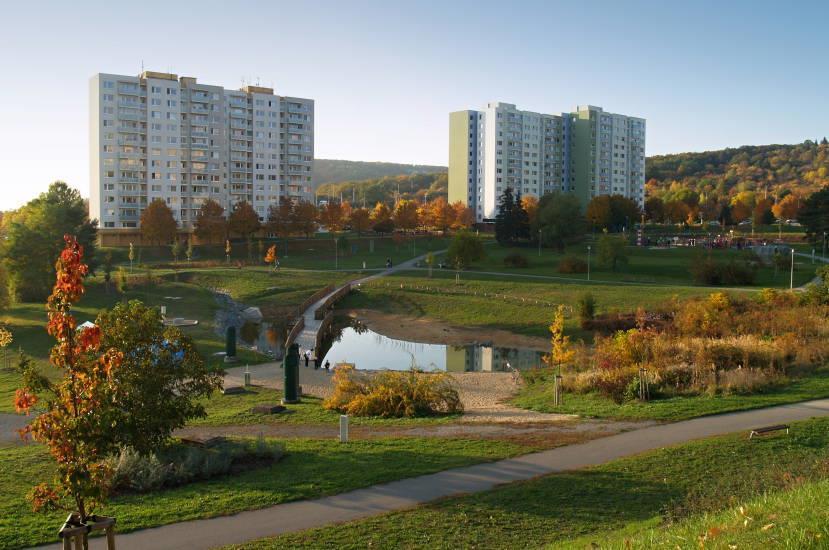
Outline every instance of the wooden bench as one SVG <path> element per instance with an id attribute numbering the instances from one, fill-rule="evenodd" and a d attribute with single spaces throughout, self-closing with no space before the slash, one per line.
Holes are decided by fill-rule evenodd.
<path id="1" fill-rule="evenodd" d="M 776 425 L 752 429 L 750 433 L 749 439 L 752 439 L 755 435 L 759 436 L 779 431 L 785 430 L 788 435 L 790 429 L 789 425 L 782 424 L 780 425 Z"/>

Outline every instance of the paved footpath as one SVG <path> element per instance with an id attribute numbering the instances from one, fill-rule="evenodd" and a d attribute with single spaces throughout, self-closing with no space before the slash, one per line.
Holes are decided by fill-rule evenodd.
<path id="1" fill-rule="evenodd" d="M 829 415 L 829 398 L 801 403 L 707 417 L 638 429 L 576 445 L 568 446 L 485 464 L 481 464 L 393 482 L 309 501 L 299 501 L 212 519 L 188 521 L 116 536 L 118 548 L 147 550 L 177 548 L 199 549 L 246 542 L 255 539 L 369 517 L 412 507 L 448 496 L 486 491 L 500 484 L 529 479 L 541 475 L 598 465 L 615 459 L 696 439 L 735 432 L 747 431 L 753 428 Z M 104 548 L 104 540 L 93 540 L 90 548 Z"/>

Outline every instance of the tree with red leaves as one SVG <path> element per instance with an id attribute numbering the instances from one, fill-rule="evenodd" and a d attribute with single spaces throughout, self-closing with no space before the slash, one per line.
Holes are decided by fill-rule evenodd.
<path id="1" fill-rule="evenodd" d="M 105 463 L 105 458 L 117 449 L 112 427 L 118 413 L 115 403 L 116 384 L 114 374 L 123 359 L 121 353 L 114 349 L 100 350 L 101 330 L 94 326 L 79 331 L 71 309 L 84 293 L 83 278 L 88 274 L 88 267 L 83 261 L 83 248 L 73 236 L 64 236 L 65 247 L 56 263 L 56 282 L 47 302 L 48 320 L 47 331 L 57 340 L 50 354 L 50 362 L 63 376 L 56 382 L 31 383 L 31 379 L 25 379 L 23 388 L 17 390 L 15 397 L 16 410 L 27 414 L 40 402 L 38 394 L 48 386 L 48 395 L 43 412 L 20 432 L 22 437 L 30 436 L 46 445 L 57 464 L 57 476 L 52 484 L 43 483 L 34 487 L 29 496 L 35 510 L 67 509 L 74 512 L 80 522 L 88 521 L 95 507 L 104 501 L 108 491 L 110 472 Z"/>

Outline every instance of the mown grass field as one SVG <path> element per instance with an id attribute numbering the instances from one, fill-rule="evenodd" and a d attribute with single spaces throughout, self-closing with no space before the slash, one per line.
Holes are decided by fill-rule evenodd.
<path id="1" fill-rule="evenodd" d="M 554 310 L 549 304 L 562 304 L 574 308 L 581 294 L 589 291 L 594 295 L 599 313 L 635 311 L 637 307 L 655 308 L 675 297 L 703 296 L 715 291 L 705 287 L 678 287 L 651 285 L 628 285 L 590 284 L 511 278 L 462 272 L 459 285 L 455 283 L 455 273 L 447 270 L 434 270 L 432 279 L 423 271 L 407 271 L 362 286 L 342 301 L 338 308 L 363 308 L 416 317 L 431 317 L 457 326 L 500 329 L 531 336 L 549 337 L 548 327 Z M 592 339 L 591 333 L 580 330 L 575 315 L 568 315 L 567 331 L 576 338 Z"/>
<path id="2" fill-rule="evenodd" d="M 402 438 L 388 439 L 356 440 L 345 445 L 329 440 L 292 439 L 285 441 L 286 456 L 274 465 L 234 475 L 142 495 L 124 495 L 116 498 L 97 512 L 117 517 L 119 533 L 192 519 L 225 515 L 291 501 L 338 493 L 370 485 L 525 453 L 533 449 L 519 444 L 493 440 Z M 0 540 L 0 548 L 17 548 L 57 541 L 56 533 L 66 516 L 65 512 L 34 514 L 24 497 L 35 483 L 50 480 L 53 464 L 45 448 L 39 445 L 0 447 Z"/>
<path id="3" fill-rule="evenodd" d="M 691 268 L 695 263 L 709 256 L 719 263 L 744 258 L 744 251 L 719 249 L 707 250 L 700 248 L 643 248 L 632 246 L 627 247 L 628 265 L 619 265 L 615 271 L 599 262 L 596 243 L 587 241 L 578 245 L 568 247 L 562 254 L 550 249 L 542 249 L 539 257 L 537 247 L 516 247 L 486 246 L 486 258 L 474 263 L 469 271 L 501 272 L 516 275 L 537 275 L 587 281 L 587 273 L 563 274 L 558 271 L 559 262 L 566 256 L 575 256 L 586 262 L 588 258 L 587 245 L 591 246 L 590 270 L 591 280 L 597 282 L 617 282 L 685 286 L 697 286 L 691 274 Z M 775 271 L 773 267 L 766 266 L 759 269 L 753 288 L 773 287 L 790 288 L 790 269 Z M 794 285 L 799 286 L 808 282 L 812 279 L 819 264 L 811 264 L 809 259 L 795 258 Z M 528 267 L 520 268 L 505 265 L 504 258 L 512 254 L 519 254 L 525 257 L 529 263 Z"/>
<path id="4" fill-rule="evenodd" d="M 345 269 L 362 269 L 362 263 L 366 262 L 366 269 L 384 269 L 387 258 L 396 264 L 431 251 L 443 250 L 448 246 L 449 238 L 437 236 L 401 236 L 398 243 L 390 236 L 365 235 L 359 236 L 354 233 L 338 234 L 319 234 L 312 238 L 264 239 L 261 246 L 256 241 L 250 249 L 245 241 L 233 241 L 231 245 L 230 264 L 234 265 L 238 261 L 264 265 L 263 258 L 268 247 L 275 244 L 281 268 L 322 270 Z M 145 264 L 172 264 L 174 260 L 170 247 L 147 246 L 134 248 L 134 265 Z M 197 262 L 210 261 L 221 265 L 227 261 L 224 244 L 194 246 L 192 261 Z M 128 247 L 107 247 L 98 252 L 98 257 L 103 258 L 106 253 L 111 253 L 116 264 L 129 266 Z M 345 237 L 346 245 L 338 249 L 335 245 L 336 239 Z M 179 259 L 182 268 L 186 268 L 188 264 L 182 255 Z"/>
<path id="5" fill-rule="evenodd" d="M 541 412 L 551 412 L 581 415 L 579 416 L 623 420 L 644 420 L 677 421 L 702 416 L 771 406 L 829 397 L 829 368 L 823 368 L 801 378 L 795 378 L 785 385 L 750 395 L 687 396 L 656 399 L 647 402 L 631 401 L 619 404 L 599 394 L 586 394 L 564 393 L 562 406 L 553 406 L 553 381 L 542 381 L 525 386 L 512 401 L 516 406 Z"/>
<path id="6" fill-rule="evenodd" d="M 744 433 L 692 442 L 614 461 L 598 467 L 552 475 L 525 482 L 508 485 L 488 492 L 443 500 L 408 511 L 258 541 L 235 548 L 511 548 L 569 547 L 574 539 L 587 544 L 622 529 L 653 528 L 700 514 L 732 507 L 770 491 L 789 488 L 803 481 L 825 479 L 829 474 L 829 418 L 795 423 L 791 434 L 748 440 Z M 696 541 L 680 548 L 697 548 Z"/>

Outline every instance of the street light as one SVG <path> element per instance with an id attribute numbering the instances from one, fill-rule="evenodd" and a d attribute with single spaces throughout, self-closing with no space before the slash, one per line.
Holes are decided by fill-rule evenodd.
<path id="1" fill-rule="evenodd" d="M 791 261 L 790 282 L 790 290 L 794 289 L 793 288 L 793 277 L 794 261 L 795 251 L 793 247 L 791 250 Z"/>
<path id="2" fill-rule="evenodd" d="M 538 232 L 538 256 L 541 257 L 541 229 L 539 229 Z"/>
<path id="3" fill-rule="evenodd" d="M 588 245 L 587 248 L 588 253 L 587 270 L 587 280 L 590 281 L 590 265 L 591 249 L 591 245 Z"/>

